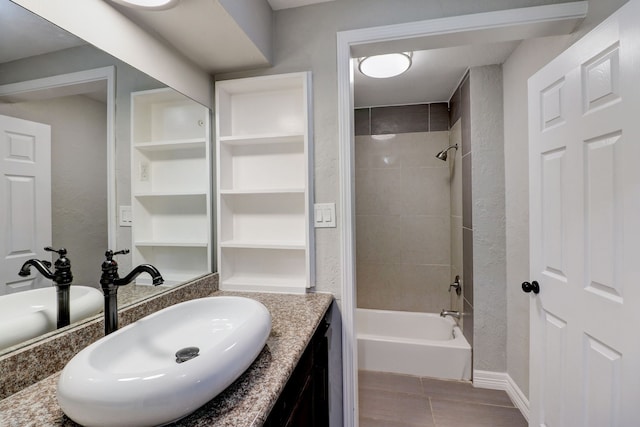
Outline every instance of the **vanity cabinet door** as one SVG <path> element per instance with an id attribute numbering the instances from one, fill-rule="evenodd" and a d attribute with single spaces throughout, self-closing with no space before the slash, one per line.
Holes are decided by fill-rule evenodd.
<path id="1" fill-rule="evenodd" d="M 328 392 L 328 344 L 326 335 L 329 325 L 324 320 L 318 327 L 313 337 L 267 419 L 263 427 L 328 427 L 329 423 Z"/>

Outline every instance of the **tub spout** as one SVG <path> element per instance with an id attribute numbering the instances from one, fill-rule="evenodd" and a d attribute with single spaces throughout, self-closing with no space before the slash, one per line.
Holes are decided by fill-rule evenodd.
<path id="1" fill-rule="evenodd" d="M 461 313 L 458 311 L 453 311 L 445 310 L 443 309 L 440 314 L 441 317 L 450 316 L 460 320 L 461 317 Z"/>

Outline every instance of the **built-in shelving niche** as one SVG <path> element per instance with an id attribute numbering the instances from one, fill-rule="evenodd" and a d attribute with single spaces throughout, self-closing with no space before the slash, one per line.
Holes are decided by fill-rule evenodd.
<path id="1" fill-rule="evenodd" d="M 218 210 L 217 214 L 218 238 L 218 266 L 220 274 L 220 288 L 230 290 L 247 290 L 302 293 L 314 284 L 313 235 L 311 219 L 312 159 L 310 113 L 310 73 L 291 74 L 222 81 L 216 83 L 217 156 Z"/>
<path id="2" fill-rule="evenodd" d="M 165 283 L 179 283 L 205 273 L 211 272 L 210 157 L 209 143 L 210 137 L 209 113 L 206 108 L 170 88 L 132 93 L 132 232 L 133 264 L 150 263 L 157 267 L 165 279 Z M 144 274 L 137 279 L 136 283 L 150 283 L 149 279 Z"/>

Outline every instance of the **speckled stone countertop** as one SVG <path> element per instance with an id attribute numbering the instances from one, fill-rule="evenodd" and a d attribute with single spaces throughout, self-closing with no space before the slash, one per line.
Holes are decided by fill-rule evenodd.
<path id="1" fill-rule="evenodd" d="M 264 349 L 245 373 L 222 393 L 189 416 L 171 425 L 182 427 L 209 426 L 224 427 L 250 427 L 262 425 L 279 396 L 314 332 L 333 300 L 331 294 L 313 294 L 299 295 L 248 293 L 217 291 L 210 296 L 239 295 L 255 299 L 263 303 L 272 314 L 272 330 Z M 78 426 L 65 416 L 57 404 L 56 397 L 56 386 L 59 372 L 0 401 L 0 426 Z"/>

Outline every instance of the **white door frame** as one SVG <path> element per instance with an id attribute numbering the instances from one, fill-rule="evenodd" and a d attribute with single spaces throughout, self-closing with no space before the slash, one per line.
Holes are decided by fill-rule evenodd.
<path id="1" fill-rule="evenodd" d="M 357 345 L 354 322 L 356 305 L 355 248 L 354 137 L 353 102 L 353 85 L 352 48 L 373 43 L 425 39 L 452 34 L 456 35 L 456 41 L 439 41 L 439 47 L 460 45 L 462 39 L 468 43 L 482 41 L 486 42 L 510 39 L 515 40 L 570 32 L 578 21 L 584 18 L 587 12 L 587 1 L 575 2 L 474 14 L 338 32 L 337 37 L 338 128 L 339 148 L 339 191 L 340 212 L 341 282 L 342 343 L 343 359 L 343 395 L 344 427 L 358 426 L 357 389 Z"/>
<path id="2" fill-rule="evenodd" d="M 117 208 L 115 174 L 115 66 L 105 67 L 58 75 L 4 85 L 0 85 L 0 96 L 15 96 L 43 90 L 54 90 L 74 85 L 106 80 L 107 88 L 107 148 L 107 199 L 108 247 L 116 248 L 117 224 Z"/>

